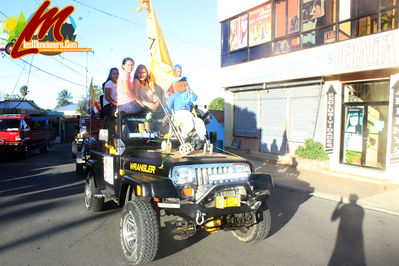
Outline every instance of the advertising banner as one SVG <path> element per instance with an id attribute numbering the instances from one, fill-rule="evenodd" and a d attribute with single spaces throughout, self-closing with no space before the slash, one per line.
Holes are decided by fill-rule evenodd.
<path id="1" fill-rule="evenodd" d="M 229 43 L 229 47 L 230 51 L 233 51 L 247 46 L 248 44 L 248 15 L 246 14 L 230 21 L 230 30 Z"/>
<path id="2" fill-rule="evenodd" d="M 249 45 L 251 46 L 256 45 L 270 41 L 271 41 L 271 8 L 272 4 L 268 3 L 249 12 Z"/>

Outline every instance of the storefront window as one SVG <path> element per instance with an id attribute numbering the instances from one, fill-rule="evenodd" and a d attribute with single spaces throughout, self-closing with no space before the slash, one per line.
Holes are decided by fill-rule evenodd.
<path id="1" fill-rule="evenodd" d="M 252 46 L 271 41 L 271 22 L 272 24 L 271 18 L 272 8 L 271 10 L 272 4 L 268 3 L 249 12 L 249 45 Z"/>
<path id="2" fill-rule="evenodd" d="M 224 22 L 223 24 L 222 22 L 222 41 L 221 45 L 222 49 L 221 50 L 221 54 L 224 55 L 228 53 L 229 38 L 228 32 L 229 34 L 229 26 L 228 22 Z"/>
<path id="3" fill-rule="evenodd" d="M 300 37 L 293 37 L 295 38 L 291 38 L 278 41 L 274 43 L 274 55 L 277 55 L 286 53 L 294 51 L 299 49 L 300 47 Z"/>
<path id="4" fill-rule="evenodd" d="M 342 162 L 348 164 L 378 168 L 385 168 L 386 163 L 387 141 L 388 118 L 389 102 L 389 81 L 374 81 L 372 82 L 366 82 L 346 84 L 344 86 L 343 127 L 341 157 Z"/>
<path id="5" fill-rule="evenodd" d="M 228 55 L 225 55 L 221 57 L 221 65 L 222 67 L 230 65 L 228 63 Z"/>
<path id="6" fill-rule="evenodd" d="M 344 88 L 344 102 L 347 103 L 359 102 L 382 101 L 389 101 L 389 81 L 379 81 L 377 82 L 368 82 L 356 83 L 346 84 Z"/>
<path id="7" fill-rule="evenodd" d="M 343 21 L 349 19 L 350 19 L 351 13 L 351 0 L 340 0 L 339 3 L 339 21 Z"/>
<path id="8" fill-rule="evenodd" d="M 230 64 L 235 64 L 244 62 L 248 61 L 248 50 L 245 49 L 245 50 L 238 51 L 230 54 Z"/>
<path id="9" fill-rule="evenodd" d="M 270 0 L 222 23 L 221 45 L 222 67 L 243 62 L 291 52 L 298 50 L 369 35 L 384 31 L 392 30 L 399 27 L 397 11 L 399 7 L 398 0 Z M 222 56 L 228 55 L 228 60 Z"/>
<path id="10" fill-rule="evenodd" d="M 250 48 L 250 58 L 248 59 L 252 60 L 261 59 L 259 58 L 267 57 L 272 55 L 272 42 L 271 44 L 270 42 L 265 44 L 253 47 Z"/>
<path id="11" fill-rule="evenodd" d="M 396 9 L 392 9 L 394 10 L 389 10 L 382 13 L 381 16 L 381 31 L 384 31 L 394 29 L 397 19 L 397 14 Z"/>
<path id="12" fill-rule="evenodd" d="M 299 5 L 298 0 L 280 0 L 275 2 L 275 37 L 277 38 L 299 31 Z"/>
<path id="13" fill-rule="evenodd" d="M 329 25 L 335 22 L 335 18 L 336 0 L 303 0 L 302 17 L 302 31 L 310 30 L 313 29 L 324 26 Z"/>
<path id="14" fill-rule="evenodd" d="M 396 0 L 381 0 L 381 9 L 383 9 L 393 7 L 394 3 L 395 5 Z"/>
<path id="15" fill-rule="evenodd" d="M 241 16 L 240 16 L 230 21 L 230 32 L 229 45 L 230 51 L 233 51 L 247 46 L 248 44 L 248 15 L 246 14 Z"/>
<path id="16" fill-rule="evenodd" d="M 304 49 L 305 48 L 314 47 L 320 45 L 328 43 L 331 43 L 336 41 L 336 26 L 331 26 L 333 27 L 329 27 L 310 32 L 304 33 L 302 37 L 302 41 Z"/>
<path id="17" fill-rule="evenodd" d="M 351 38 L 351 22 L 349 21 L 350 22 L 345 22 L 340 24 L 339 27 L 339 35 L 338 39 L 341 41 L 342 40 L 346 40 Z"/>

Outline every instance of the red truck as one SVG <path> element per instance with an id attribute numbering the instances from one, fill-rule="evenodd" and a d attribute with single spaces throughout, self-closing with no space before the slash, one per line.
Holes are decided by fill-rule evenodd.
<path id="1" fill-rule="evenodd" d="M 52 128 L 49 128 L 49 118 L 45 116 L 40 116 L 16 114 L 0 114 L 0 153 L 5 154 L 16 153 L 22 155 L 23 157 L 27 157 L 32 149 L 39 148 L 40 153 L 46 153 L 49 147 L 55 144 L 56 129 Z"/>

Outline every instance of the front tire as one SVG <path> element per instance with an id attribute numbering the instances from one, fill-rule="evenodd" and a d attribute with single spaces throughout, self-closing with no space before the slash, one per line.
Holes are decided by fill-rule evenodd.
<path id="1" fill-rule="evenodd" d="M 76 159 L 76 155 L 78 151 L 78 145 L 75 140 L 73 141 L 72 142 L 72 159 Z"/>
<path id="2" fill-rule="evenodd" d="M 22 147 L 21 158 L 22 158 L 26 159 L 27 158 L 30 156 L 30 149 L 28 145 L 29 144 L 24 144 L 23 149 Z"/>
<path id="3" fill-rule="evenodd" d="M 127 259 L 131 263 L 135 265 L 152 262 L 158 252 L 159 236 L 159 228 L 157 220 L 157 215 L 150 202 L 148 202 L 138 199 L 133 199 L 125 204 L 122 213 L 120 224 L 120 235 L 122 250 Z"/>
<path id="4" fill-rule="evenodd" d="M 85 207 L 89 210 L 95 212 L 97 212 L 103 210 L 104 204 L 104 199 L 103 197 L 99 198 L 95 197 L 95 194 L 99 194 L 101 193 L 100 189 L 95 187 L 94 177 L 92 173 L 93 172 L 89 172 L 86 180 L 85 187 Z"/>
<path id="5" fill-rule="evenodd" d="M 271 217 L 269 208 L 265 207 L 261 207 L 261 211 L 257 212 L 256 215 L 257 224 L 254 225 L 250 227 L 246 227 L 239 230 L 233 231 L 232 232 L 235 237 L 242 242 L 251 243 L 257 242 L 265 239 L 268 235 L 270 231 L 271 223 Z"/>
<path id="6" fill-rule="evenodd" d="M 82 175 L 83 175 L 84 171 L 83 168 L 83 164 L 79 163 L 75 163 L 76 167 L 75 165 L 75 173 L 77 177 L 78 175 L 78 177 Z"/>

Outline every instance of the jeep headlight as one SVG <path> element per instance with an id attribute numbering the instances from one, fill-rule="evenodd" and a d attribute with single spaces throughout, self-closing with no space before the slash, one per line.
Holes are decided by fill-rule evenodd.
<path id="1" fill-rule="evenodd" d="M 174 167 L 172 173 L 172 178 L 171 178 L 174 184 L 179 185 L 183 185 L 193 183 L 193 178 L 194 176 L 192 168 L 183 166 L 176 166 L 178 167 Z"/>
<path id="2" fill-rule="evenodd" d="M 249 175 L 251 171 L 250 172 L 250 168 L 248 164 L 234 164 L 232 165 L 233 173 L 248 173 L 248 175 Z"/>

